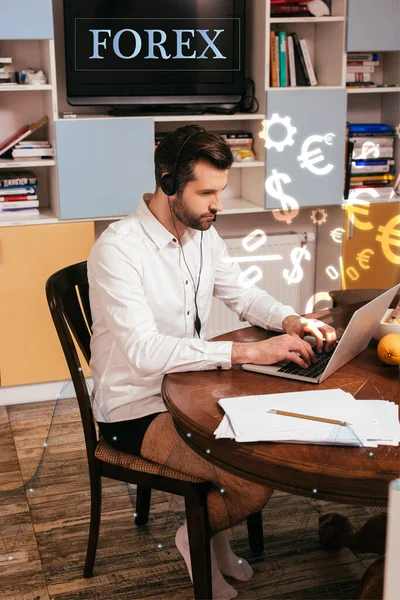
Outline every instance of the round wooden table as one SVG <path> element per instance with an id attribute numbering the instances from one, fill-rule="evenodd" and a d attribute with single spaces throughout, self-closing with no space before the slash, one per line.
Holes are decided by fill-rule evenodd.
<path id="1" fill-rule="evenodd" d="M 387 504 L 389 482 L 400 475 L 400 447 L 384 446 L 373 448 L 256 442 L 250 443 L 240 443 L 227 439 L 215 439 L 214 433 L 225 413 L 217 402 L 222 398 L 321 389 L 341 388 L 359 399 L 385 399 L 399 404 L 400 394 L 399 368 L 385 365 L 377 358 L 376 347 L 373 342 L 366 350 L 322 383 L 318 385 L 245 371 L 238 365 L 229 370 L 218 370 L 170 374 L 164 377 L 162 389 L 163 400 L 173 418 L 177 431 L 189 446 L 215 465 L 246 479 L 297 495 L 366 506 Z M 343 331 L 354 311 L 362 305 L 358 304 L 318 312 L 308 316 L 318 318 L 335 327 L 338 332 Z M 219 336 L 212 341 L 252 342 L 270 337 L 272 333 L 256 327 L 248 327 Z M 351 545 L 350 536 L 356 536 L 349 523 L 347 541 L 341 535 L 341 545 Z"/>

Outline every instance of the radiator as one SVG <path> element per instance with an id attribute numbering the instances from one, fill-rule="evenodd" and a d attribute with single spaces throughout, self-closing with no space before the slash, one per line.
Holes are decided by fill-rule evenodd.
<path id="1" fill-rule="evenodd" d="M 256 284 L 283 303 L 292 306 L 298 314 L 305 311 L 301 309 L 301 293 L 302 287 L 307 286 L 312 294 L 314 283 L 310 274 L 298 283 L 288 284 L 283 275 L 283 269 L 293 270 L 291 255 L 292 250 L 299 247 L 306 242 L 311 255 L 314 255 L 315 235 L 311 233 L 273 235 L 267 236 L 267 242 L 254 251 L 255 256 L 270 254 L 282 256 L 282 260 L 266 261 L 253 261 L 240 263 L 243 270 L 253 265 L 259 266 L 262 272 L 262 277 Z M 207 328 L 207 339 L 240 328 L 250 326 L 247 322 L 240 322 L 238 316 L 230 310 L 219 300 L 214 297 Z M 231 257 L 243 257 L 251 254 L 243 248 L 242 242 L 243 238 L 224 239 Z M 308 264 L 303 264 L 305 271 Z M 305 295 L 309 294 L 308 290 Z"/>

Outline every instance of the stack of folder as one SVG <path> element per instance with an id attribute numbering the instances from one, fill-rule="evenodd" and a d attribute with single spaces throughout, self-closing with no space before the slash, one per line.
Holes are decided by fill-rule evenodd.
<path id="1" fill-rule="evenodd" d="M 288 443 L 341 445 L 375 447 L 379 445 L 398 446 L 400 438 L 400 427 L 397 404 L 383 400 L 357 400 L 350 394 L 338 389 L 226 398 L 218 401 L 225 412 L 224 418 L 214 433 L 216 438 L 229 438 L 241 442 L 267 441 Z"/>

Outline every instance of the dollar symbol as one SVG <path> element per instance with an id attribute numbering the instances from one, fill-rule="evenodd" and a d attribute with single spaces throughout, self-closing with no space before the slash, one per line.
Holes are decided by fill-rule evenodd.
<path id="1" fill-rule="evenodd" d="M 303 258 L 310 261 L 311 256 L 305 246 L 297 248 L 294 248 L 291 253 L 290 258 L 294 266 L 291 272 L 287 269 L 283 269 L 283 275 L 288 284 L 298 283 L 302 280 L 303 276 L 303 270 L 300 265 Z"/>
<path id="2" fill-rule="evenodd" d="M 378 230 L 379 234 L 377 235 L 376 240 L 382 242 L 382 249 L 385 255 L 388 260 L 395 264 L 400 265 L 400 256 L 391 251 L 391 246 L 400 247 L 400 231 L 396 229 L 396 226 L 400 224 L 400 214 L 391 219 L 386 226 L 380 226 Z"/>
<path id="3" fill-rule="evenodd" d="M 284 221 L 289 225 L 298 214 L 299 208 L 297 201 L 293 198 L 283 193 L 281 179 L 284 184 L 291 182 L 291 178 L 286 174 L 282 173 L 278 173 L 276 169 L 272 169 L 272 175 L 267 180 L 265 185 L 267 194 L 268 194 L 277 199 L 281 202 L 282 210 L 272 210 L 274 218 L 280 221 Z"/>

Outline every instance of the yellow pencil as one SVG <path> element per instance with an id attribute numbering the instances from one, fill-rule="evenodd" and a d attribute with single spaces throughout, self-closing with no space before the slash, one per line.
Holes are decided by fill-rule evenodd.
<path id="1" fill-rule="evenodd" d="M 326 418 L 290 412 L 274 409 L 270 409 L 268 412 L 276 414 L 309 420 L 345 426 L 351 425 L 352 424 L 344 421 Z"/>

